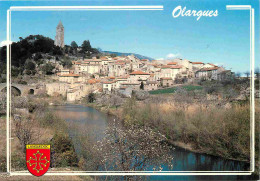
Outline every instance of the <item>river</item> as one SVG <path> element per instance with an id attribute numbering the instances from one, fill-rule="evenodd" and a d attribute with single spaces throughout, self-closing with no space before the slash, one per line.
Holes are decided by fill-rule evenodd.
<path id="1" fill-rule="evenodd" d="M 77 154 L 83 151 L 77 141 L 76 136 L 78 134 L 86 134 L 93 139 L 97 141 L 101 139 L 105 136 L 104 132 L 112 118 L 101 112 L 93 108 L 81 105 L 75 105 L 67 104 L 69 105 L 57 106 L 53 106 L 52 109 L 58 116 L 67 121 L 70 129 L 69 133 L 73 141 Z M 179 148 L 175 147 L 172 153 L 174 157 L 173 164 L 173 169 L 171 170 L 169 168 L 167 165 L 163 165 L 163 171 L 241 171 L 245 171 L 249 170 L 249 164 L 244 162 L 229 160 L 218 157 L 202 154 L 195 153 Z M 212 178 L 219 179 L 249 179 L 245 176 L 206 176 L 208 177 L 202 176 L 150 176 L 148 180 L 167 180 L 171 179 L 182 180 L 199 180 L 203 178 L 212 179 Z M 146 169 L 152 171 L 153 166 L 151 166 Z"/>

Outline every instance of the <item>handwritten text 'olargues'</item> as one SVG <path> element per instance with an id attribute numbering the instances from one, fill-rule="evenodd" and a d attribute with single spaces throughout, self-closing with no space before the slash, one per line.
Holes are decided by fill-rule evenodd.
<path id="1" fill-rule="evenodd" d="M 186 8 L 185 6 L 182 10 L 182 7 L 180 6 L 178 6 L 173 10 L 172 15 L 175 19 L 176 18 L 180 16 L 197 16 L 197 22 L 201 17 L 202 16 L 210 17 L 214 16 L 214 17 L 218 16 L 218 10 L 212 11 L 214 10 L 203 10 L 205 11 L 199 10 L 200 11 L 192 10 L 187 10 L 186 12 Z"/>

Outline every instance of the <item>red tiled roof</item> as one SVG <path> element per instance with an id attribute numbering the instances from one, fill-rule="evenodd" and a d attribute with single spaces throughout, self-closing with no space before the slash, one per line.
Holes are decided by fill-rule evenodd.
<path id="1" fill-rule="evenodd" d="M 141 61 L 148 61 L 148 59 L 141 59 Z"/>
<path id="2" fill-rule="evenodd" d="M 205 64 L 202 62 L 190 62 L 193 64 Z"/>
<path id="3" fill-rule="evenodd" d="M 103 84 L 111 84 L 117 82 L 115 81 L 104 81 Z"/>
<path id="4" fill-rule="evenodd" d="M 177 62 L 170 62 L 168 63 L 166 64 L 168 65 L 177 65 Z"/>
<path id="5" fill-rule="evenodd" d="M 149 75 L 151 74 L 140 71 L 135 71 L 129 74 L 132 75 Z"/>
<path id="6" fill-rule="evenodd" d="M 89 84 L 93 84 L 97 83 L 97 80 L 95 79 L 91 79 L 87 81 Z"/>

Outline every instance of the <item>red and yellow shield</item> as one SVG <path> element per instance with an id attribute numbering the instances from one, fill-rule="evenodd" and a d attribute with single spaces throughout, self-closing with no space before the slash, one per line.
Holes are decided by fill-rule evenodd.
<path id="1" fill-rule="evenodd" d="M 30 173 L 36 176 L 41 176 L 46 173 L 50 165 L 50 145 L 26 145 L 26 161 L 27 167 Z"/>

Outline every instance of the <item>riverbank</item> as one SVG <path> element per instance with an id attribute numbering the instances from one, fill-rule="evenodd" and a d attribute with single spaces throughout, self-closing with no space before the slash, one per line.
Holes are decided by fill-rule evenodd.
<path id="1" fill-rule="evenodd" d="M 63 97 L 54 98 L 47 96 L 38 96 L 30 95 L 32 96 L 13 97 L 12 100 L 11 130 L 11 134 L 12 140 L 11 139 L 12 170 L 20 171 L 23 170 L 27 170 L 26 166 L 25 155 L 26 152 L 25 147 L 26 144 L 50 144 L 52 152 L 51 161 L 51 167 L 59 168 L 60 167 L 68 167 L 72 169 L 77 169 L 78 165 L 78 159 L 76 155 L 74 147 L 70 138 L 68 134 L 68 129 L 66 121 L 61 119 L 55 115 L 49 107 L 50 100 L 54 100 L 55 105 L 62 105 L 66 102 L 61 98 Z M 1 152 L 0 157 L 1 162 L 0 167 L 0 171 L 6 172 L 6 152 L 5 143 L 6 137 L 5 122 L 6 124 L 5 116 L 0 116 L 0 122 L 2 126 L 1 129 L 0 139 L 2 143 L 0 148 Z"/>
<path id="2" fill-rule="evenodd" d="M 172 112 L 171 110 L 176 110 L 176 108 L 169 104 L 159 104 L 155 105 L 151 103 L 146 105 L 141 101 L 135 101 L 131 107 L 125 108 L 126 105 L 118 107 L 112 107 L 101 105 L 94 103 L 86 104 L 106 114 L 110 114 L 115 116 L 126 124 L 143 124 L 151 126 L 153 129 L 157 129 L 168 137 L 168 142 L 173 145 L 196 153 L 201 153 L 220 157 L 231 160 L 242 161 L 249 163 L 250 150 L 244 150 L 243 155 L 241 154 L 236 157 L 234 155 L 242 150 L 237 150 L 235 154 L 231 152 L 234 149 L 240 149 L 247 149 L 246 146 L 242 148 L 240 144 L 232 147 L 224 146 L 223 145 L 214 145 L 214 143 L 219 144 L 221 135 L 224 134 L 229 137 L 236 136 L 239 138 L 247 136 L 244 140 L 249 139 L 249 106 L 230 107 L 228 111 L 225 111 L 219 108 L 215 110 L 218 110 L 220 114 L 216 115 L 216 112 L 211 108 L 206 111 L 205 109 L 197 109 L 193 106 L 190 106 L 190 108 L 186 109 L 186 113 L 180 110 Z M 175 136 L 177 131 L 182 132 L 188 138 L 182 142 L 183 138 Z M 198 117 L 203 121 L 201 123 L 197 122 L 201 120 L 196 119 L 197 127 L 194 127 L 194 123 L 192 119 Z M 204 137 L 211 139 L 211 142 L 206 142 L 202 135 L 198 135 L 198 134 L 208 133 Z M 234 140 L 233 139 L 225 140 L 226 144 L 233 144 Z M 235 114 L 226 113 L 230 111 L 235 111 L 240 116 L 235 116 Z M 178 121 L 172 119 L 174 116 L 182 120 L 182 122 Z M 191 129 L 197 130 L 198 128 L 203 130 L 197 131 L 195 135 Z M 180 127 L 182 125 L 181 130 L 173 130 L 176 126 Z M 218 118 L 221 118 L 221 124 L 218 120 L 216 123 L 212 122 Z M 228 129 L 232 129 L 232 134 L 225 132 Z M 242 134 L 240 129 L 239 131 L 239 125 L 241 129 L 247 129 Z M 199 124 L 208 128 L 204 130 L 201 128 Z M 227 128 L 221 128 L 222 126 L 229 124 Z M 190 138 L 192 134 L 198 139 Z M 236 123 L 231 120 L 235 118 Z M 244 122 L 239 123 L 239 119 Z M 222 149 L 218 150 L 217 146 L 218 146 Z M 171 119 L 171 122 L 165 121 Z M 225 138 L 222 137 L 222 143 Z M 192 111 L 191 115 L 187 114 Z M 166 115 L 167 119 L 163 119 Z M 235 133 L 235 128 L 238 131 Z M 210 110 L 209 114 L 206 113 Z M 207 121 L 209 118 L 211 121 Z M 237 143 L 240 140 L 236 140 Z M 215 132 L 219 129 L 217 133 Z M 185 126 L 182 124 L 185 123 Z"/>

